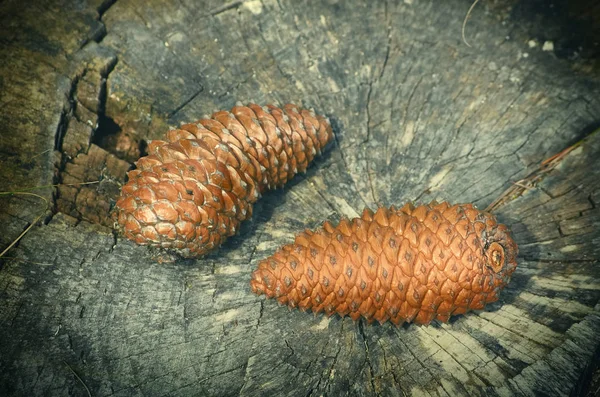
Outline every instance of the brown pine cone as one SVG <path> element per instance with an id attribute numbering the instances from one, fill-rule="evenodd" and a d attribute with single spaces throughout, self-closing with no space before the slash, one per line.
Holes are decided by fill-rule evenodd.
<path id="1" fill-rule="evenodd" d="M 184 256 L 202 255 L 219 245 L 238 230 L 240 222 L 251 216 L 253 204 L 266 189 L 282 186 L 298 172 L 304 172 L 311 161 L 334 137 L 329 121 L 325 118 L 291 104 L 286 105 L 281 109 L 271 105 L 263 107 L 251 103 L 248 107 L 236 106 L 230 111 L 215 112 L 211 117 L 167 132 L 167 141 L 152 141 L 148 148 L 149 155 L 138 160 L 136 169 L 128 173 L 129 181 L 123 188 L 115 208 L 115 216 L 122 232 L 126 237 L 140 244 L 172 249 Z"/>
<path id="2" fill-rule="evenodd" d="M 351 221 L 344 219 L 335 227 L 328 222 L 314 232 L 307 230 L 297 236 L 294 243 L 284 246 L 269 258 L 259 263 L 250 283 L 253 292 L 277 299 L 280 303 L 317 313 L 348 315 L 356 321 L 361 315 L 370 322 L 376 320 L 382 323 L 389 319 L 396 325 L 413 321 L 419 324 L 428 324 L 434 319 L 446 322 L 450 316 L 485 307 L 486 303 L 494 302 L 516 268 L 516 257 L 518 248 L 506 226 L 498 223 L 492 214 L 475 209 L 471 204 L 454 205 L 433 203 L 416 207 L 409 203 L 399 210 L 395 208 L 380 208 L 374 213 L 366 208 L 361 217 Z"/>

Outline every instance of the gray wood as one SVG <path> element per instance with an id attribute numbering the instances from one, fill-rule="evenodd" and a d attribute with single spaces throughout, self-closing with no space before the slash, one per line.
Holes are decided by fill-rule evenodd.
<path id="1" fill-rule="evenodd" d="M 600 75 L 587 40 L 575 56 L 569 49 L 556 13 L 534 15 L 523 1 L 482 2 L 475 9 L 466 30 L 472 49 L 461 42 L 460 29 L 470 1 L 341 2 L 253 1 L 56 1 L 49 4 L 6 1 L 0 4 L 0 104 L 0 191 L 18 190 L 84 174 L 80 181 L 104 177 L 94 215 L 105 206 L 129 160 L 139 154 L 137 143 L 162 137 L 168 127 L 241 102 L 304 104 L 330 116 L 337 130 L 336 143 L 306 172 L 283 189 L 269 193 L 256 204 L 254 218 L 219 250 L 202 259 L 176 260 L 114 236 L 107 218 L 91 223 L 81 208 L 63 210 L 64 191 L 34 190 L 51 202 L 58 193 L 58 213 L 45 212 L 41 198 L 0 195 L 1 249 L 9 245 L 41 212 L 47 215 L 3 258 L 0 267 L 0 395 L 87 395 L 86 386 L 94 396 L 355 395 L 565 395 L 578 393 L 584 387 L 600 348 L 600 210 L 600 134 L 588 135 L 600 122 Z M 427 327 L 372 325 L 288 310 L 251 293 L 247 282 L 255 265 L 304 228 L 360 213 L 364 206 L 400 204 L 410 200 L 472 202 L 484 209 L 514 182 L 530 174 L 540 162 L 588 136 L 536 185 L 495 211 L 513 230 L 521 250 L 517 272 L 498 302 L 481 311 Z M 118 146 L 104 135 L 113 121 L 133 145 Z M 97 172 L 81 171 L 91 153 L 104 161 Z M 546 39 L 555 41 L 555 51 L 541 50 Z M 568 17 L 584 31 L 587 22 Z"/>

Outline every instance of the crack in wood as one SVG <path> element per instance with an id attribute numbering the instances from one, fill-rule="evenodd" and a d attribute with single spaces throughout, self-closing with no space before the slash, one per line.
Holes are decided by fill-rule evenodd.
<path id="1" fill-rule="evenodd" d="M 396 329 L 396 333 L 397 333 L 401 342 L 409 353 L 418 364 L 426 371 L 439 387 L 441 387 L 448 396 L 452 396 L 441 382 L 440 379 L 434 376 L 429 367 L 424 364 L 423 360 L 419 358 L 417 354 L 416 354 L 409 348 L 408 343 L 404 341 L 398 331 Z M 431 356 L 437 352 L 436 350 Z M 414 379 L 414 377 L 410 376 Z"/>
<path id="2" fill-rule="evenodd" d="M 338 211 L 333 205 L 324 195 L 319 189 L 314 189 L 314 190 L 318 196 L 319 195 L 327 205 L 333 212 L 334 214 L 338 213 Z"/>
<path id="3" fill-rule="evenodd" d="M 179 105 L 173 110 L 169 113 L 167 115 L 167 119 L 170 119 L 180 112 L 182 109 L 195 99 L 198 95 L 204 91 L 204 86 L 200 85 L 199 89 L 195 91 L 192 95 Z"/>
<path id="4" fill-rule="evenodd" d="M 375 383 L 375 377 L 373 367 L 371 361 L 370 355 L 369 348 L 366 335 L 364 329 L 363 321 L 361 318 L 358 324 L 358 330 L 363 340 L 365 352 L 365 361 L 368 365 L 369 371 L 370 384 L 375 395 L 379 396 L 380 394 L 377 389 Z"/>
<path id="5" fill-rule="evenodd" d="M 548 353 L 548 350 L 555 346 L 542 343 L 537 340 L 530 337 L 518 331 L 513 328 L 508 328 L 504 325 L 496 321 L 492 318 L 486 318 L 482 317 L 477 313 L 476 315 L 481 319 L 485 321 L 495 325 L 495 326 L 505 330 L 508 334 L 517 336 L 521 339 L 526 341 L 531 342 L 535 345 L 539 346 L 544 352 L 543 354 Z M 531 360 L 529 365 L 533 362 L 537 361 L 540 357 L 542 353 L 536 353 L 536 357 L 531 356 L 532 351 L 527 352 L 519 349 L 520 344 L 512 344 L 511 348 L 525 356 Z"/>
<path id="6" fill-rule="evenodd" d="M 440 350 L 444 351 L 452 360 L 454 362 L 465 371 L 466 374 L 470 377 L 471 374 L 475 376 L 478 379 L 482 381 L 485 386 L 492 386 L 489 381 L 474 371 L 474 367 L 471 371 L 462 363 L 460 358 L 457 358 L 450 352 L 444 347 L 434 338 L 428 334 L 432 342 L 439 346 Z M 452 335 L 446 330 L 445 331 L 449 334 L 461 345 L 463 346 L 463 349 L 468 350 L 474 355 L 477 354 L 474 352 L 460 341 L 460 340 Z M 450 373 L 453 379 L 455 379 L 459 384 L 463 383 L 458 378 L 453 375 L 455 374 Z"/>
<path id="7" fill-rule="evenodd" d="M 259 315 L 257 321 L 257 328 L 260 327 L 261 323 L 261 320 L 263 316 L 264 310 L 264 300 L 261 300 L 260 302 L 260 306 Z"/>
<path id="8" fill-rule="evenodd" d="M 117 1 L 118 0 L 105 0 L 98 6 L 97 10 L 98 14 L 98 20 L 101 21 L 104 15 Z"/>
<path id="9" fill-rule="evenodd" d="M 368 205 L 367 204 L 361 194 L 359 194 L 359 190 L 355 179 L 352 175 L 352 173 L 349 168 L 345 156 L 344 151 L 340 145 L 339 142 L 337 134 L 334 134 L 334 137 L 336 145 L 340 153 L 341 158 L 347 173 L 350 177 L 353 183 L 355 192 L 356 194 L 361 200 L 366 207 Z"/>
<path id="10" fill-rule="evenodd" d="M 333 358 L 332 363 L 329 367 L 327 374 L 326 380 L 324 386 L 320 389 L 325 390 L 329 387 L 330 382 L 333 378 L 334 370 L 336 364 L 340 353 L 343 346 L 339 345 L 337 350 Z M 312 387 L 307 394 L 307 396 L 312 396 L 314 391 L 319 389 L 321 383 L 323 379 L 323 371 L 321 371 L 316 386 Z M 344 323 L 341 321 L 340 331 L 338 335 L 339 339 L 342 335 L 343 327 Z M 322 356 L 325 349 L 329 343 L 329 339 L 322 349 L 321 348 L 320 356 Z M 307 372 L 313 362 L 311 361 L 306 369 Z"/>
<path id="11" fill-rule="evenodd" d="M 386 68 L 389 58 L 391 49 L 392 37 L 392 25 L 390 21 L 389 12 L 388 10 L 389 6 L 389 1 L 384 2 L 384 12 L 385 18 L 384 16 L 385 21 L 387 36 L 388 40 L 387 41 L 386 51 L 380 74 L 378 80 L 382 78 Z"/>
<path id="12" fill-rule="evenodd" d="M 368 145 L 371 138 L 371 128 L 370 124 L 371 120 L 370 110 L 371 96 L 373 83 L 372 82 L 367 85 L 369 86 L 367 94 L 366 119 L 367 135 L 364 141 L 362 142 L 363 150 L 368 151 L 368 149 L 363 146 Z M 369 182 L 370 191 L 372 196 L 373 203 L 377 203 L 373 182 L 371 177 L 369 156 L 365 154 L 366 171 L 366 175 Z"/>

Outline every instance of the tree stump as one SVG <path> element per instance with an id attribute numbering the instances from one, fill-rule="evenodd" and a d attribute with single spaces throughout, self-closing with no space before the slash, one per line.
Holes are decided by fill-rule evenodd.
<path id="1" fill-rule="evenodd" d="M 600 352 L 600 134 L 594 134 L 600 120 L 600 94 L 598 10 L 582 3 L 503 0 L 476 5 L 465 29 L 469 47 L 461 40 L 461 27 L 471 0 L 390 2 L 258 0 L 224 2 L 113 0 L 22 2 L 11 0 L 0 3 L 1 52 L 0 190 L 23 193 L 0 196 L 1 249 L 7 248 L 28 228 L 27 233 L 3 255 L 0 268 L 0 395 L 186 396 L 493 395 L 572 395 L 584 392 Z M 350 319 L 290 311 L 250 292 L 249 277 L 256 264 L 305 228 L 359 214 L 363 208 L 437 199 L 489 207 L 513 230 L 520 252 L 517 271 L 498 302 L 481 310 L 428 326 L 355 323 Z M 307 170 L 283 189 L 267 193 L 255 206 L 253 220 L 244 223 L 240 233 L 210 255 L 193 260 L 167 257 L 114 235 L 108 212 L 132 162 L 145 152 L 147 141 L 160 138 L 172 127 L 237 103 L 302 104 L 330 117 L 337 133 L 335 144 Z"/>

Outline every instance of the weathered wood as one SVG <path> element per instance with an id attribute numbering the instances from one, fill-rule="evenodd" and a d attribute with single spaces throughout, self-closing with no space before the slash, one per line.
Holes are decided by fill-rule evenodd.
<path id="1" fill-rule="evenodd" d="M 186 395 L 568 395 L 581 391 L 600 348 L 600 177 L 600 134 L 591 135 L 533 188 L 497 209 L 498 216 L 511 225 L 521 249 L 519 267 L 500 301 L 483 310 L 427 327 L 367 324 L 291 311 L 251 294 L 248 282 L 255 264 L 306 227 L 360 213 L 362 207 L 439 199 L 475 203 L 484 209 L 512 183 L 529 174 L 540 162 L 589 134 L 600 120 L 600 78 L 593 59 L 566 59 L 560 29 L 544 31 L 528 19 L 532 14 L 525 2 L 483 2 L 476 8 L 467 29 L 472 49 L 460 42 L 460 26 L 471 1 L 339 2 L 253 1 L 95 1 L 73 4 L 68 0 L 38 7 L 10 1 L 0 4 L 0 23 L 10 27 L 0 45 L 1 79 L 0 190 L 51 184 L 56 172 L 63 183 L 76 173 L 92 179 L 110 170 L 99 205 L 87 209 L 57 192 L 64 211 L 49 215 L 46 223 L 32 229 L 0 264 L 0 395 L 87 395 L 84 385 L 72 374 L 74 370 L 94 396 Z M 253 220 L 245 223 L 239 235 L 205 258 L 159 263 L 155 252 L 115 237 L 111 229 L 69 216 L 100 215 L 114 193 L 114 179 L 122 178 L 124 163 L 143 151 L 143 142 L 161 137 L 167 128 L 239 102 L 296 102 L 330 115 L 338 132 L 335 146 L 284 189 L 269 193 L 257 203 Z M 1 247 L 5 247 L 44 209 L 35 198 L 0 197 Z M 555 52 L 541 50 L 546 39 L 555 40 Z M 51 189 L 37 191 L 51 201 Z M 89 185 L 86 196 L 101 188 Z"/>

